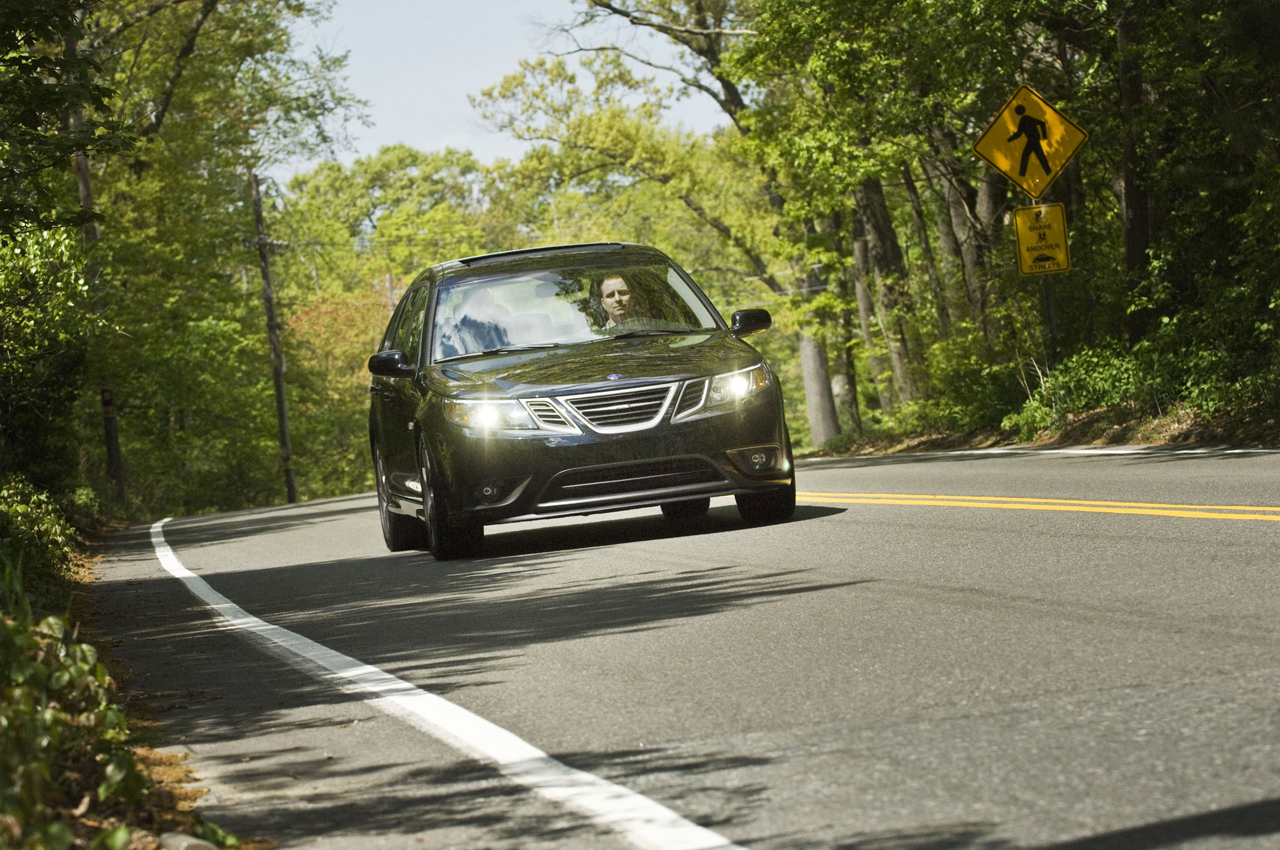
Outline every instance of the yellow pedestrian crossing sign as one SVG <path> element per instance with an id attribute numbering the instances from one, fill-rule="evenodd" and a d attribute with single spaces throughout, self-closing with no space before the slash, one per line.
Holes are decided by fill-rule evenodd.
<path id="1" fill-rule="evenodd" d="M 1038 199 L 1056 179 L 1080 147 L 1088 138 L 1088 133 L 1065 117 L 1029 86 L 1023 85 L 1010 98 L 973 147 L 973 152 L 1004 174 L 1031 198 Z"/>
<path id="2" fill-rule="evenodd" d="M 1071 269 L 1068 247 L 1064 205 L 1055 203 L 1018 207 L 1013 210 L 1014 227 L 1017 241 L 1020 274 L 1030 275 L 1066 271 Z"/>

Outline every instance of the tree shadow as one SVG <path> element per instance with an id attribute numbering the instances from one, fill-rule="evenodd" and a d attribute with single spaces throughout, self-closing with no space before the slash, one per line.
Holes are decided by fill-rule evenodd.
<path id="1" fill-rule="evenodd" d="M 443 766 L 426 768 L 407 763 L 353 769 L 341 768 L 309 751 L 291 749 L 262 754 L 265 763 L 240 764 L 224 758 L 221 778 L 233 785 L 260 788 L 261 803 L 247 808 L 241 803 L 227 810 L 229 818 L 215 808 L 206 810 L 210 816 L 234 830 L 237 817 L 246 820 L 254 830 L 282 841 L 341 836 L 348 833 L 401 834 L 464 826 L 483 827 L 511 840 L 605 834 L 583 818 L 566 813 L 540 814 L 528 809 L 559 809 L 537 798 L 535 793 L 509 780 L 497 768 L 464 758 Z M 758 784 L 727 787 L 715 777 L 721 772 L 768 764 L 771 759 L 703 753 L 680 753 L 662 748 L 605 752 L 577 752 L 552 754 L 560 762 L 625 786 L 644 777 L 670 791 L 662 796 L 664 804 L 674 806 L 700 825 L 713 829 L 746 817 L 758 809 L 766 788 Z M 298 795 L 293 789 L 298 781 L 339 780 L 348 790 Z M 393 776 L 370 784 L 359 780 L 376 770 Z M 299 807 L 307 813 L 305 818 L 298 818 Z"/>
<path id="2" fill-rule="evenodd" d="M 495 769 L 472 761 L 460 761 L 442 768 L 425 769 L 406 764 L 382 767 L 392 775 L 380 782 L 359 782 L 361 771 L 339 771 L 314 760 L 296 760 L 286 764 L 289 770 L 274 788 L 256 795 L 253 801 L 201 807 L 208 817 L 234 832 L 269 836 L 279 843 L 304 843 L 321 838 L 333 839 L 348 836 L 353 840 L 372 835 L 428 834 L 438 830 L 483 829 L 485 834 L 520 845 L 573 837 L 581 841 L 606 840 L 606 830 L 581 817 L 539 798 L 534 792 L 511 782 Z M 290 787 L 298 780 L 304 781 L 322 774 L 328 779 L 344 777 L 354 780 L 341 790 L 299 794 Z M 249 771 L 233 771 L 226 776 L 234 784 L 261 781 Z"/>
<path id="3" fill-rule="evenodd" d="M 800 848 L 834 847 L 838 850 L 1159 850 L 1199 839 L 1224 838 L 1257 838 L 1280 833 L 1280 799 L 1269 799 L 1198 814 L 1168 819 L 1084 837 L 1045 844 L 1024 844 L 996 836 L 998 823 L 978 822 L 933 826 L 918 830 L 897 830 L 869 833 L 856 833 L 833 844 L 809 842 L 801 835 L 770 836 L 751 842 L 754 846 Z"/>
<path id="4" fill-rule="evenodd" d="M 600 547 L 620 544 L 730 532 L 747 527 L 734 506 L 712 508 L 704 517 L 673 522 L 658 514 L 608 519 L 573 525 L 570 532 L 562 525 L 544 525 L 532 523 L 527 527 L 509 530 L 500 525 L 487 527 L 482 559 Z M 846 508 L 806 505 L 797 505 L 794 516 L 773 525 L 780 526 L 837 515 L 846 512 Z"/>
<path id="5" fill-rule="evenodd" d="M 209 570 L 201 578 L 255 616 L 443 695 L 502 682 L 512 666 L 523 664 L 528 648 L 541 644 L 670 627 L 681 621 L 791 597 L 855 586 L 862 581 L 811 581 L 805 569 L 764 569 L 736 564 L 690 567 L 677 557 L 653 562 L 652 568 L 619 576 L 590 568 L 600 549 L 620 543 L 711 533 L 742 524 L 718 511 L 693 530 L 673 531 L 660 515 L 556 527 L 525 529 L 496 537 L 492 555 L 471 561 L 434 562 L 426 553 L 413 552 L 262 568 Z M 148 671 L 147 681 L 134 684 L 139 692 L 178 691 L 198 687 L 216 695 L 244 693 L 244 682 L 272 682 L 271 687 L 234 699 L 179 698 L 163 715 L 193 743 L 226 740 L 276 729 L 291 707 L 362 699 L 296 668 L 302 662 L 270 644 L 255 641 L 265 652 L 245 652 L 245 633 L 230 631 L 180 584 L 149 564 L 133 567 L 149 577 L 93 584 L 102 612 L 98 631 L 126 643 L 126 662 Z M 209 523 L 197 523 L 192 533 L 186 521 L 166 528 L 166 537 L 177 551 L 214 536 Z M 585 566 L 577 580 L 560 580 L 557 574 L 576 564 Z M 834 511 L 805 509 L 804 516 L 828 515 Z M 232 520 L 228 532 L 246 530 L 241 521 Z M 282 672 L 281 656 L 292 666 Z"/>
<path id="6" fill-rule="evenodd" d="M 1254 838 L 1280 833 L 1280 797 L 1171 819 L 1039 847 L 1034 850 L 1155 850 L 1180 844 L 1196 839 L 1219 837 Z"/>
<path id="7" fill-rule="evenodd" d="M 356 494 L 337 498 L 226 513 L 178 518 L 184 533 L 184 545 L 193 546 L 305 527 L 377 509 L 374 494 Z M 132 560 L 155 557 L 150 535 L 151 523 L 133 525 L 107 534 L 93 546 L 95 552 L 108 555 L 117 560 Z M 171 522 L 165 526 L 166 538 L 174 526 Z"/>

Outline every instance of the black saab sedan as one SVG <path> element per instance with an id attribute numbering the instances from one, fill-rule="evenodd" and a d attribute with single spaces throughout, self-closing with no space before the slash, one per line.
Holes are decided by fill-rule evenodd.
<path id="1" fill-rule="evenodd" d="M 478 554 L 485 524 L 655 506 L 674 522 L 706 514 L 711 497 L 733 495 L 743 519 L 752 524 L 783 520 L 795 512 L 795 481 L 780 388 L 770 366 L 742 337 L 765 330 L 772 324 L 767 310 L 739 310 L 728 327 L 687 273 L 660 251 L 639 245 L 608 243 L 564 246 L 484 255 L 431 266 L 417 277 L 401 299 L 369 368 L 372 375 L 370 433 L 383 534 L 391 551 L 427 547 L 438 560 Z"/>

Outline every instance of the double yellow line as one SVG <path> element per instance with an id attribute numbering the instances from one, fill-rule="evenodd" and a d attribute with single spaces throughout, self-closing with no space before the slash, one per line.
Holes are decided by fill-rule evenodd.
<path id="1" fill-rule="evenodd" d="M 984 496 L 896 494 L 886 493 L 834 493 L 809 491 L 797 493 L 797 499 L 803 502 L 939 507 L 980 508 L 1006 510 L 1048 511 L 1137 515 L 1200 519 L 1221 519 L 1255 521 L 1280 521 L 1280 507 L 1264 506 L 1224 506 L 1075 500 L 1061 499 Z"/>

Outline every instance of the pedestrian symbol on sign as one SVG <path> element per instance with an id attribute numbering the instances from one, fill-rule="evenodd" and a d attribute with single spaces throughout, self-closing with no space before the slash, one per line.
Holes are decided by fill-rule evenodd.
<path id="1" fill-rule="evenodd" d="M 1019 173 L 1019 177 L 1025 177 L 1030 158 L 1034 154 L 1047 176 L 1052 172 L 1042 146 L 1042 140 L 1047 138 L 1047 126 L 1045 122 L 1026 114 L 1026 108 L 1019 104 L 1015 109 L 1015 113 L 1021 116 L 1016 133 L 1006 141 L 1012 142 L 1021 137 L 1026 137 L 1026 142 L 1022 151 Z"/>

